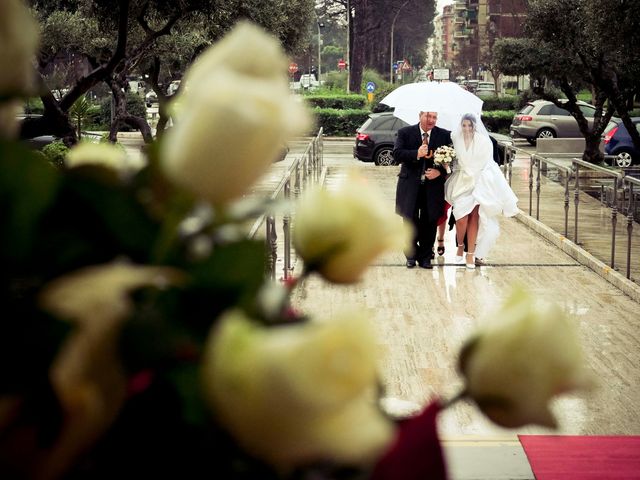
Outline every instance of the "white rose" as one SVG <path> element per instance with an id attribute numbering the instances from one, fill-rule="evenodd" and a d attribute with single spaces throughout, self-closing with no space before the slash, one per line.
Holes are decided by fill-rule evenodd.
<path id="1" fill-rule="evenodd" d="M 331 190 L 319 187 L 308 191 L 300 200 L 297 207 L 293 235 L 293 239 L 296 251 L 304 260 L 307 265 L 317 270 L 328 280 L 335 283 L 351 283 L 357 281 L 372 260 L 385 251 L 391 249 L 403 249 L 409 239 L 409 232 L 393 211 L 392 205 L 388 204 L 376 189 L 365 180 L 351 173 L 342 184 Z"/>
<path id="2" fill-rule="evenodd" d="M 128 167 L 128 159 L 124 149 L 116 145 L 109 143 L 102 143 L 80 142 L 68 151 L 65 158 L 65 163 L 67 167 L 72 168 L 84 165 L 96 165 L 103 166 L 118 171 L 125 171 Z"/>
<path id="3" fill-rule="evenodd" d="M 590 388 L 593 384 L 591 374 L 586 370 L 576 329 L 572 322 L 558 306 L 536 301 L 533 297 L 522 289 L 515 289 L 506 302 L 466 345 L 461 356 L 461 369 L 466 379 L 466 391 L 476 402 L 484 413 L 500 425 L 511 428 L 532 424 L 554 427 L 556 423 L 547 403 L 556 395 L 573 390 Z"/>
<path id="4" fill-rule="evenodd" d="M 376 384 L 376 342 L 367 319 L 360 313 L 345 314 L 330 321 L 265 327 L 253 322 L 237 309 L 224 315 L 210 334 L 206 345 L 203 366 L 203 381 L 205 396 L 220 421 L 247 451 L 283 470 L 314 461 L 325 460 L 352 463 L 363 463 L 374 460 L 392 438 L 393 427 L 376 406 L 373 396 Z"/>
<path id="5" fill-rule="evenodd" d="M 33 62 L 38 44 L 38 26 L 21 0 L 1 0 L 0 5 L 0 64 L 2 68 L 0 72 L 0 96 L 10 94 L 27 93 L 32 86 L 34 69 Z"/>
<path id="6" fill-rule="evenodd" d="M 33 63 L 38 44 L 38 25 L 20 0 L 1 0 L 0 5 L 0 66 L 0 128 L 0 137 L 10 138 L 15 137 L 17 130 L 16 114 L 21 103 L 17 101 L 6 101 L 5 97 L 15 97 L 19 94 L 32 93 L 34 68 Z"/>
<path id="7" fill-rule="evenodd" d="M 51 456 L 43 458 L 42 471 L 59 469 L 67 464 L 72 464 L 75 457 L 96 442 L 116 417 L 126 397 L 126 375 L 121 362 L 119 345 L 121 324 L 134 306 L 128 294 L 133 290 L 146 285 L 160 287 L 184 282 L 184 273 L 172 268 L 153 266 L 142 266 L 119 263 L 111 263 L 87 267 L 58 278 L 46 286 L 39 299 L 42 308 L 73 323 L 75 327 L 64 341 L 50 368 L 51 383 L 65 412 L 65 419 L 55 446 L 48 450 Z"/>
<path id="8" fill-rule="evenodd" d="M 215 205 L 222 205 L 242 195 L 267 169 L 289 139 L 305 131 L 309 124 L 309 117 L 303 105 L 290 94 L 286 78 L 286 58 L 277 40 L 250 23 L 241 23 L 228 36 L 201 55 L 185 76 L 185 89 L 179 95 L 179 107 L 176 112 L 176 124 L 167 134 L 161 157 L 163 167 L 171 179 Z"/>

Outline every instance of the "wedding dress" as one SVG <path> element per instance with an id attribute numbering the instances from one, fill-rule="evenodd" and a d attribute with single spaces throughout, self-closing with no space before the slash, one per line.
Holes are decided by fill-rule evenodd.
<path id="1" fill-rule="evenodd" d="M 452 136 L 453 145 L 456 152 L 456 160 L 452 166 L 452 173 L 445 182 L 445 200 L 453 206 L 453 213 L 457 219 L 469 214 L 475 206 L 479 204 L 479 227 L 475 253 L 476 258 L 485 258 L 497 240 L 500 231 L 498 218 L 500 214 L 510 218 L 518 213 L 517 198 L 506 181 L 499 167 L 493 160 L 493 148 L 492 143 L 487 134 L 474 132 L 473 139 L 468 148 L 465 145 L 462 131 L 458 130 Z"/>

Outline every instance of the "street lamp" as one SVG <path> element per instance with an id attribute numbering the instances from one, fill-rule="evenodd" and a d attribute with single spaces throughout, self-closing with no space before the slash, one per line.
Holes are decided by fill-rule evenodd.
<path id="1" fill-rule="evenodd" d="M 325 25 L 321 22 L 317 21 L 318 37 L 318 83 L 320 87 L 321 85 L 321 47 L 322 45 L 321 30 L 324 26 Z"/>
<path id="2" fill-rule="evenodd" d="M 401 6 L 396 13 L 394 17 L 391 25 L 390 44 L 390 81 L 393 85 L 394 82 L 393 69 L 393 54 L 394 32 L 395 24 L 399 14 L 402 9 L 408 4 L 410 0 L 406 0 Z"/>

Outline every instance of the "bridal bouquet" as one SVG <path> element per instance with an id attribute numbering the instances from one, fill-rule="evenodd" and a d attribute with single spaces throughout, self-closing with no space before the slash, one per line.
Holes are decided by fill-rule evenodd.
<path id="1" fill-rule="evenodd" d="M 286 73 L 287 61 L 277 41 L 255 25 L 241 24 L 199 57 L 186 74 L 174 126 L 161 142 L 147 149 L 146 165 L 141 170 L 129 170 L 124 151 L 109 144 L 73 146 L 63 166 L 55 166 L 15 140 L 14 105 L 24 95 L 36 42 L 25 34 L 38 31 L 19 0 L 0 1 L 0 32 L 7 32 L 0 47 L 0 57 L 25 68 L 0 71 L 0 390 L 0 477 L 41 480 L 135 477 L 143 478 L 308 479 L 446 479 L 446 471 L 435 420 L 444 403 L 436 400 L 415 416 L 397 423 L 380 407 L 380 345 L 366 312 L 334 306 L 326 311 L 300 312 L 290 298 L 305 276 L 315 274 L 336 285 L 358 282 L 370 261 L 388 249 L 399 251 L 408 236 L 375 188 L 356 176 L 329 190 L 310 187 L 295 205 L 294 245 L 305 267 L 298 280 L 279 284 L 264 278 L 265 242 L 246 238 L 248 212 L 262 209 L 263 200 L 249 205 L 243 197 L 259 174 L 266 171 L 285 141 L 309 123 L 308 112 L 289 95 Z M 467 342 L 460 355 L 460 371 L 466 387 L 459 397 L 469 399 L 499 425 L 555 424 L 547 404 L 556 394 L 588 385 L 573 324 L 558 307 L 541 308 L 525 291 L 516 291 Z"/>
<path id="2" fill-rule="evenodd" d="M 451 146 L 439 146 L 435 151 L 433 156 L 433 160 L 435 165 L 440 165 L 444 166 L 448 173 L 450 173 L 450 165 L 456 158 L 456 154 L 455 149 Z"/>

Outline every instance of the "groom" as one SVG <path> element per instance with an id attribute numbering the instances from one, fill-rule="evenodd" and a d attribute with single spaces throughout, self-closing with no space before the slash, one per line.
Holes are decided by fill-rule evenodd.
<path id="1" fill-rule="evenodd" d="M 435 126 L 437 121 L 437 112 L 424 112 L 420 111 L 418 124 L 402 128 L 398 132 L 393 152 L 395 162 L 401 164 L 396 193 L 396 212 L 403 217 L 403 221 L 410 224 L 414 230 L 414 236 L 411 245 L 405 253 L 407 268 L 413 268 L 418 264 L 423 268 L 431 269 L 433 254 L 432 249 L 436 236 L 437 222 L 444 212 L 444 186 L 446 171 L 442 166 L 434 166 L 433 153 L 438 147 L 451 144 L 450 131 Z"/>

